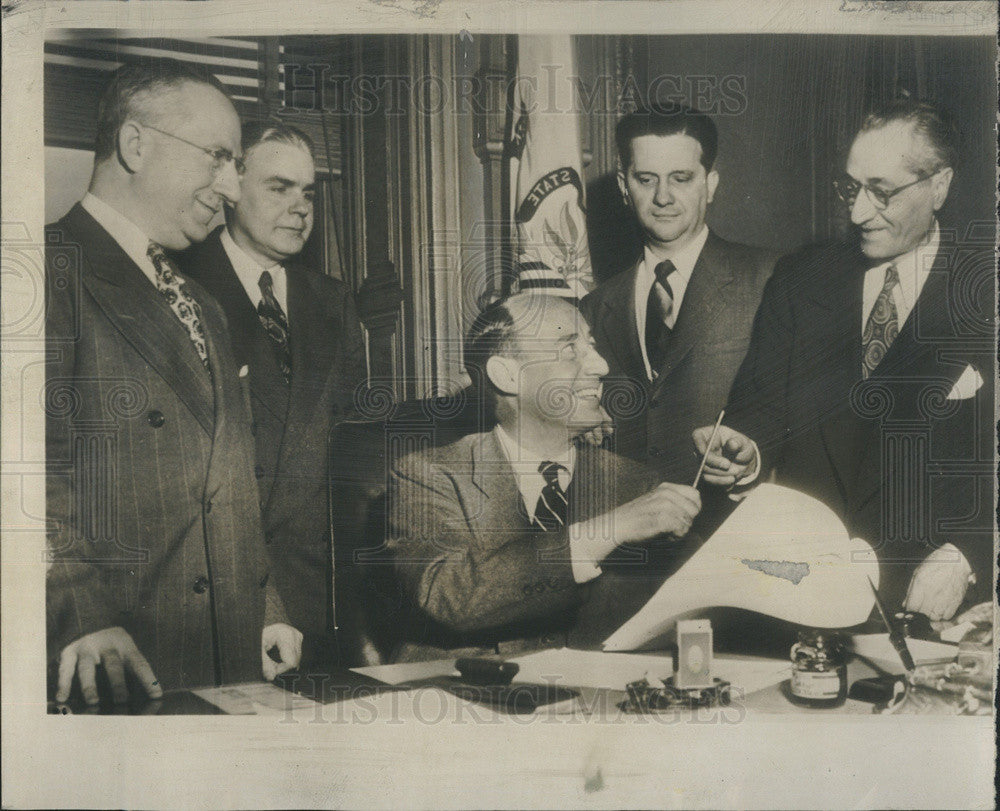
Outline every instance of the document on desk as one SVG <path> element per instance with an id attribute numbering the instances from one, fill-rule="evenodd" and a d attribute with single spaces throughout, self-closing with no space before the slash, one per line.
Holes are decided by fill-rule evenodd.
<path id="1" fill-rule="evenodd" d="M 902 666 L 899 655 L 889 638 L 888 632 L 876 634 L 856 634 L 851 637 L 853 651 L 857 654 L 880 663 L 888 664 L 893 672 L 899 672 Z M 953 659 L 957 656 L 958 645 L 930 640 L 907 638 L 907 645 L 916 664 Z"/>
<path id="2" fill-rule="evenodd" d="M 866 620 L 874 604 L 869 578 L 878 585 L 878 566 L 874 551 L 863 539 L 851 539 L 841 520 L 824 503 L 793 489 L 765 482 L 754 489 L 681 569 L 667 580 L 643 608 L 602 644 L 607 651 L 636 650 L 664 635 L 681 615 L 716 606 L 742 608 L 811 627 L 830 628 L 850 627 Z"/>

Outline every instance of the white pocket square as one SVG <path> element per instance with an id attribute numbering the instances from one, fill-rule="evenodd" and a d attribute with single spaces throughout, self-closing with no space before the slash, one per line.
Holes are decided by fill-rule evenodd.
<path id="1" fill-rule="evenodd" d="M 977 370 L 971 365 L 967 365 L 947 396 L 947 400 L 963 400 L 973 397 L 978 390 L 982 387 L 984 383 L 983 379 Z"/>

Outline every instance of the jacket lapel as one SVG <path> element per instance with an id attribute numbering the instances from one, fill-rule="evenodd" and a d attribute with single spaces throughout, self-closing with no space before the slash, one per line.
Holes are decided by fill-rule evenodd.
<path id="1" fill-rule="evenodd" d="M 729 300 L 729 285 L 733 282 L 734 273 L 724 249 L 722 240 L 710 231 L 708 238 L 693 269 L 664 359 L 654 385 L 654 392 L 664 386 L 667 379 L 705 332 L 702 325 L 721 315 Z"/>
<path id="2" fill-rule="evenodd" d="M 622 374 L 634 380 L 647 380 L 638 333 L 635 305 L 635 290 L 640 260 L 632 268 L 617 275 L 607 282 L 601 290 L 593 325 L 602 353 L 610 355 L 607 359 L 613 374 Z"/>
<path id="3" fill-rule="evenodd" d="M 153 370 L 157 372 L 177 394 L 208 434 L 214 433 L 214 398 L 211 377 L 193 346 L 185 328 L 161 295 L 119 245 L 78 203 L 63 220 L 68 230 L 79 235 L 84 252 L 85 271 L 83 283 L 106 316 Z"/>
<path id="4" fill-rule="evenodd" d="M 845 499 L 854 486 L 865 426 L 851 406 L 851 392 L 861 379 L 861 314 L 865 265 L 860 257 L 852 255 L 849 264 L 838 272 L 833 267 L 819 285 L 801 285 L 802 295 L 807 296 L 810 307 L 802 309 L 810 328 L 802 332 L 815 342 L 803 353 L 804 357 L 812 357 L 822 368 L 824 385 L 813 392 L 813 407 L 825 447 Z"/>
<path id="5" fill-rule="evenodd" d="M 859 507 L 878 492 L 883 483 L 879 455 L 883 444 L 877 440 L 883 423 L 914 418 L 921 420 L 918 404 L 913 400 L 921 395 L 917 388 L 938 379 L 950 380 L 954 373 L 955 365 L 940 362 L 938 357 L 942 339 L 955 336 L 949 314 L 949 270 L 946 253 L 939 249 L 926 282 L 910 314 L 883 360 L 868 378 L 871 384 L 888 390 L 891 398 L 890 412 L 869 421 L 865 435 L 869 441 L 864 442 L 859 453 L 853 501 Z"/>
<path id="6" fill-rule="evenodd" d="M 489 528 L 514 528 L 519 523 L 527 524 L 527 516 L 512 468 L 494 432 L 489 432 L 470 435 L 468 486 L 464 477 L 455 481 L 462 501 L 469 513 L 482 516 L 482 520 L 475 522 L 478 526 Z"/>
<path id="7" fill-rule="evenodd" d="M 333 364 L 340 338 L 335 332 L 332 321 L 325 309 L 325 299 L 306 274 L 286 268 L 288 313 L 292 363 L 292 376 L 290 386 L 281 385 L 288 403 L 285 421 L 285 429 L 279 455 L 278 470 L 284 469 L 287 462 L 295 458 L 298 445 L 304 441 L 326 441 L 315 436 L 309 427 L 321 422 L 319 416 L 323 410 L 330 408 L 330 389 Z"/>

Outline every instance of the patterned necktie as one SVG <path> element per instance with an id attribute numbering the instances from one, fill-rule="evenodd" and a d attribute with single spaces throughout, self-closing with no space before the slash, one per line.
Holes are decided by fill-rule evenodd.
<path id="1" fill-rule="evenodd" d="M 894 265 L 889 265 L 886 270 L 884 284 L 876 300 L 863 332 L 862 341 L 863 354 L 862 359 L 862 379 L 867 379 L 883 359 L 899 332 L 898 317 L 893 291 L 899 281 L 898 272 Z"/>
<path id="2" fill-rule="evenodd" d="M 656 280 L 652 286 L 647 303 L 645 334 L 646 349 L 653 378 L 657 376 L 666 356 L 666 352 L 672 330 L 668 323 L 673 310 L 673 292 L 667 278 L 677 269 L 670 260 L 664 260 L 655 267 Z"/>
<path id="3" fill-rule="evenodd" d="M 154 266 L 156 273 L 156 287 L 163 296 L 174 313 L 186 329 L 189 337 L 204 365 L 208 368 L 209 364 L 205 336 L 201 320 L 201 309 L 197 301 L 191 296 L 186 287 L 177 274 L 177 268 L 167 256 L 160 245 L 151 241 L 146 252 Z"/>
<path id="4" fill-rule="evenodd" d="M 543 531 L 555 531 L 566 524 L 568 503 L 565 493 L 560 484 L 558 475 L 560 470 L 566 470 L 565 466 L 554 462 L 542 462 L 538 469 L 545 481 L 544 485 L 535 508 L 534 521 Z"/>
<path id="5" fill-rule="evenodd" d="M 287 318 L 280 304 L 276 299 L 273 288 L 273 280 L 269 271 L 265 270 L 261 275 L 259 281 L 262 298 L 257 307 L 257 312 L 260 320 L 272 343 L 276 358 L 286 383 L 290 383 L 291 375 L 291 358 L 289 344 L 289 332 Z"/>

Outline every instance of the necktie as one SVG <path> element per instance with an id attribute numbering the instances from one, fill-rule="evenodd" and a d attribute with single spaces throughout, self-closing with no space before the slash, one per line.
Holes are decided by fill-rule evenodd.
<path id="1" fill-rule="evenodd" d="M 261 275 L 259 281 L 262 298 L 257 307 L 257 313 L 262 324 L 271 341 L 280 368 L 286 383 L 290 383 L 291 373 L 291 358 L 289 344 L 289 332 L 287 319 L 285 314 L 274 294 L 272 277 L 269 271 L 265 270 Z"/>
<path id="2" fill-rule="evenodd" d="M 657 265 L 654 272 L 656 279 L 651 288 L 647 304 L 645 331 L 646 348 L 653 377 L 656 377 L 666 356 L 666 351 L 672 331 L 668 322 L 673 310 L 673 292 L 667 277 L 677 269 L 670 260 L 664 260 Z"/>
<path id="3" fill-rule="evenodd" d="M 191 296 L 186 287 L 177 274 L 177 268 L 167 256 L 160 245 L 151 241 L 146 252 L 154 266 L 156 273 L 156 287 L 163 296 L 174 313 L 186 329 L 189 337 L 204 365 L 209 365 L 204 331 L 201 320 L 201 309 L 197 301 Z"/>
<path id="4" fill-rule="evenodd" d="M 543 531 L 555 531 L 566 524 L 568 502 L 565 494 L 559 482 L 559 470 L 567 470 L 563 465 L 553 462 L 546 461 L 539 464 L 539 471 L 545 480 L 545 484 L 540 494 L 535 510 L 534 521 Z"/>
<path id="5" fill-rule="evenodd" d="M 862 379 L 867 379 L 882 360 L 898 334 L 899 329 L 897 309 L 893 295 L 893 289 L 899 283 L 898 271 L 894 265 L 889 265 L 886 270 L 884 284 L 876 300 L 863 332 L 862 341 L 863 354 L 862 359 Z"/>

